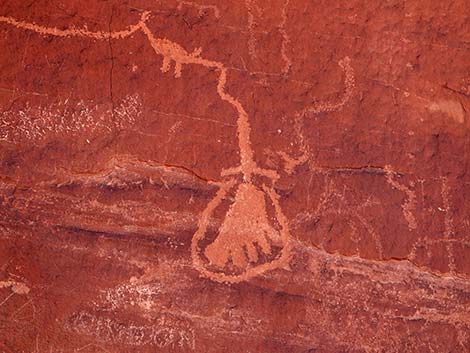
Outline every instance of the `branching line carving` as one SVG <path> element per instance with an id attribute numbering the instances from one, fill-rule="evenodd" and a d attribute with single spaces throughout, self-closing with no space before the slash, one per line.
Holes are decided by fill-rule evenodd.
<path id="1" fill-rule="evenodd" d="M 81 28 L 60 29 L 42 26 L 8 17 L 0 16 L 0 23 L 5 23 L 20 29 L 32 31 L 45 36 L 88 38 L 101 41 L 124 39 L 140 32 L 145 36 L 155 53 L 163 57 L 161 69 L 163 73 L 169 72 L 171 64 L 174 63 L 174 78 L 181 78 L 184 65 L 199 65 L 218 72 L 216 90 L 220 99 L 231 105 L 237 114 L 237 131 L 240 162 L 238 166 L 222 170 L 221 175 L 226 180 L 216 184 L 220 189 L 207 206 L 200 217 L 197 230 L 192 239 L 191 250 L 194 267 L 203 275 L 215 281 L 234 283 L 246 280 L 270 270 L 285 267 L 289 261 L 291 249 L 288 222 L 282 211 L 279 201 L 279 197 L 273 186 L 279 177 L 277 171 L 260 168 L 255 161 L 254 152 L 251 146 L 251 128 L 248 114 L 239 100 L 226 91 L 228 69 L 223 63 L 203 58 L 201 47 L 189 52 L 180 45 L 165 38 L 157 38 L 152 32 L 147 24 L 152 12 L 146 11 L 141 14 L 139 22 L 120 31 L 111 32 L 101 31 L 91 32 L 87 27 Z M 340 109 L 351 98 L 354 78 L 349 58 L 345 57 L 339 64 L 345 72 L 346 91 L 343 98 L 337 103 L 320 103 L 304 110 L 301 114 L 310 113 L 329 112 Z M 217 237 L 202 250 L 201 245 L 206 236 L 210 220 L 229 192 L 236 187 L 235 199 L 229 208 Z M 256 174 L 271 180 L 270 186 L 256 186 L 253 178 Z M 269 202 L 278 226 L 272 226 L 266 211 Z M 235 272 L 227 272 L 226 267 L 231 263 L 241 271 Z M 278 254 L 273 255 L 273 246 L 281 249 Z M 242 175 L 241 182 L 235 175 Z M 260 258 L 268 258 L 264 263 Z"/>

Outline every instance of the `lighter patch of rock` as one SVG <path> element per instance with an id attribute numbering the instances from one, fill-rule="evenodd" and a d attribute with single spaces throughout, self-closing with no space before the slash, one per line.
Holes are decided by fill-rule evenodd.
<path id="1" fill-rule="evenodd" d="M 431 103 L 426 108 L 431 112 L 441 112 L 446 114 L 457 122 L 460 123 L 464 123 L 465 119 L 465 112 L 460 102 L 451 100 L 439 100 Z"/>

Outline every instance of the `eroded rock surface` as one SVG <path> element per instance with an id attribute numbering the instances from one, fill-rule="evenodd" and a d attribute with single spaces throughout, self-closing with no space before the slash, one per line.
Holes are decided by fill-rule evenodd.
<path id="1" fill-rule="evenodd" d="M 0 352 L 299 352 L 470 352 L 470 180 L 469 176 L 470 46 L 470 3 L 466 0 L 450 0 L 316 2 L 304 0 L 189 1 L 2 0 L 0 8 Z"/>

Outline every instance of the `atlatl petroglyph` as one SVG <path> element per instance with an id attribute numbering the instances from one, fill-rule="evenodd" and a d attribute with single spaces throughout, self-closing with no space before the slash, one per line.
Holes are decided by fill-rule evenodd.
<path id="1" fill-rule="evenodd" d="M 255 161 L 250 139 L 251 129 L 248 115 L 239 100 L 227 93 L 226 88 L 228 69 L 220 62 L 204 59 L 199 48 L 190 53 L 179 45 L 165 38 L 156 38 L 146 23 L 150 17 L 150 12 L 143 12 L 139 22 L 125 30 L 114 32 L 92 32 L 87 29 L 74 29 L 62 30 L 21 21 L 8 17 L 0 17 L 0 21 L 22 29 L 29 30 L 45 35 L 64 37 L 83 37 L 98 40 L 106 40 L 127 38 L 139 31 L 143 32 L 156 54 L 163 56 L 162 72 L 168 72 L 173 61 L 175 66 L 175 78 L 181 77 L 183 65 L 195 64 L 218 71 L 219 75 L 216 88 L 219 97 L 233 107 L 237 114 L 237 131 L 240 162 L 238 166 L 222 171 L 221 176 L 226 180 L 217 184 L 219 190 L 202 213 L 198 224 L 198 228 L 192 239 L 191 250 L 194 266 L 205 276 L 215 281 L 236 283 L 271 270 L 287 265 L 290 253 L 288 222 L 282 211 L 279 201 L 279 197 L 273 186 L 280 176 L 275 171 L 260 168 Z M 200 244 L 205 240 L 208 226 L 211 218 L 231 190 L 236 187 L 235 199 L 229 208 L 217 237 L 203 249 Z M 300 113 L 302 115 L 308 112 L 329 112 L 342 108 L 351 95 L 354 81 L 348 57 L 339 62 L 346 74 L 346 92 L 340 103 L 321 103 Z M 270 185 L 256 186 L 253 176 L 260 176 L 268 179 Z M 230 262 L 241 271 L 228 273 L 225 266 Z M 272 210 L 273 217 L 268 217 L 268 207 Z M 236 175 L 242 175 L 242 181 L 237 180 Z M 273 254 L 273 247 L 281 249 Z M 270 220 L 277 220 L 272 225 Z"/>

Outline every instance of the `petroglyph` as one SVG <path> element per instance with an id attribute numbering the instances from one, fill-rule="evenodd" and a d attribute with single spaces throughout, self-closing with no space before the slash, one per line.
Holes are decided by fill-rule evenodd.
<path id="1" fill-rule="evenodd" d="M 109 310 L 111 311 L 128 306 L 139 306 L 142 310 L 147 311 L 153 308 L 159 296 L 161 291 L 158 284 L 146 283 L 143 284 L 130 282 L 132 283 L 121 285 L 111 290 L 107 290 L 103 295 L 104 302 L 109 305 Z"/>
<path id="2" fill-rule="evenodd" d="M 347 189 L 339 189 L 331 179 L 330 181 L 328 175 L 324 170 L 318 169 L 314 172 L 319 172 L 324 175 L 325 181 L 323 184 L 324 188 L 318 202 L 318 205 L 312 213 L 303 213 L 291 222 L 291 226 L 294 230 L 302 224 L 306 224 L 315 220 L 320 220 L 323 218 L 333 217 L 334 220 L 347 219 L 347 223 L 352 232 L 351 239 L 356 245 L 361 241 L 365 240 L 369 240 L 374 244 L 378 259 L 383 259 L 383 249 L 379 234 L 369 222 L 360 214 L 360 208 L 356 208 L 350 207 L 350 203 L 346 199 L 348 194 Z M 368 235 L 371 239 L 364 239 L 361 234 L 357 232 L 358 227 L 364 230 L 363 235 Z M 357 255 L 359 255 L 359 247 L 357 246 Z M 324 244 L 319 245 L 324 249 Z"/>
<path id="3" fill-rule="evenodd" d="M 302 117 L 297 117 L 294 121 L 294 130 L 298 139 L 297 144 L 299 149 L 302 154 L 297 157 L 293 157 L 283 151 L 277 152 L 279 156 L 283 159 L 285 171 L 289 174 L 294 174 L 295 168 L 305 163 L 310 160 L 311 154 L 308 145 L 305 140 L 303 129 L 303 121 Z M 313 161 L 311 161 L 311 167 L 315 168 Z M 295 145 L 292 142 L 291 145 Z"/>
<path id="4" fill-rule="evenodd" d="M 255 28 L 256 24 L 255 19 L 255 12 L 259 15 L 261 11 L 260 7 L 256 4 L 255 0 L 245 0 L 245 4 L 248 14 L 248 31 L 249 35 L 248 44 L 248 48 L 250 56 L 254 59 L 257 57 L 256 52 L 256 45 Z"/>
<path id="5" fill-rule="evenodd" d="M 16 281 L 16 280 L 9 279 L 5 281 L 0 281 L 0 289 L 4 288 L 8 288 L 11 290 L 10 294 L 1 300 L 0 301 L 0 306 L 4 305 L 7 302 L 16 294 L 17 295 L 26 295 L 30 292 L 30 288 L 25 284 L 21 282 Z"/>
<path id="6" fill-rule="evenodd" d="M 177 9 L 180 10 L 182 9 L 184 5 L 191 6 L 197 8 L 200 16 L 206 15 L 205 14 L 207 10 L 212 10 L 214 14 L 214 15 L 217 19 L 220 18 L 220 11 L 218 7 L 214 5 L 206 5 L 198 4 L 194 2 L 178 0 L 178 5 Z"/>
<path id="7" fill-rule="evenodd" d="M 132 346 L 153 346 L 163 348 L 182 349 L 186 351 L 195 349 L 195 334 L 193 329 L 188 323 L 178 320 L 167 315 L 159 317 L 156 321 L 149 322 L 147 325 L 130 323 L 125 324 L 110 318 L 97 316 L 87 312 L 79 312 L 70 318 L 66 325 L 68 329 L 84 335 L 92 337 L 99 342 L 108 343 L 120 343 Z"/>
<path id="8" fill-rule="evenodd" d="M 129 282 L 110 289 L 104 290 L 90 310 L 82 310 L 72 315 L 64 324 L 67 329 L 92 338 L 97 343 L 119 343 L 136 347 L 149 346 L 171 349 L 171 351 L 186 351 L 195 349 L 195 334 L 192 322 L 186 318 L 172 313 L 162 312 L 161 300 L 164 293 L 161 284 L 157 279 L 155 268 L 150 269 L 136 260 L 135 265 L 145 269 L 145 273 L 140 277 L 131 277 Z M 127 313 L 139 314 L 130 319 Z"/>
<path id="9" fill-rule="evenodd" d="M 0 289 L 3 288 L 10 288 L 13 293 L 15 294 L 24 295 L 29 293 L 30 292 L 30 288 L 25 285 L 24 283 L 12 280 L 9 280 L 5 281 L 0 281 Z"/>
<path id="10" fill-rule="evenodd" d="M 284 164 L 285 164 L 284 168 L 288 174 L 293 174 L 294 171 L 296 167 L 305 163 L 308 159 L 308 154 L 303 154 L 299 157 L 298 158 L 294 158 L 290 156 L 286 153 L 282 151 L 277 152 L 282 158 L 284 160 Z"/>
<path id="11" fill-rule="evenodd" d="M 236 267 L 245 268 L 248 261 L 255 263 L 258 261 L 258 252 L 256 245 L 260 246 L 262 250 L 265 254 L 270 255 L 272 251 L 271 244 L 275 244 L 280 245 L 280 237 L 278 233 L 269 223 L 267 218 L 263 192 L 259 191 L 253 184 L 241 184 L 237 190 L 234 203 L 231 206 L 224 221 L 221 226 L 219 235 L 213 243 L 206 248 L 205 253 L 210 262 L 220 267 L 224 267 L 230 258 Z M 245 255 L 245 248 L 247 252 Z"/>
<path id="12" fill-rule="evenodd" d="M 151 31 L 147 26 L 143 24 L 142 29 L 147 36 L 155 52 L 163 56 L 163 61 L 162 65 L 161 70 L 164 73 L 168 72 L 170 69 L 171 62 L 174 62 L 175 66 L 174 73 L 175 78 L 181 77 L 182 65 L 187 64 L 194 63 L 194 60 L 200 58 L 200 56 L 202 49 L 200 48 L 195 49 L 192 53 L 189 53 L 177 44 L 166 39 L 155 38 Z"/>
<path id="13" fill-rule="evenodd" d="M 22 29 L 33 31 L 42 35 L 91 38 L 97 40 L 115 40 L 129 37 L 139 31 L 144 34 L 155 53 L 163 57 L 161 71 L 165 74 L 174 62 L 174 78 L 181 78 L 183 65 L 200 65 L 219 73 L 216 89 L 220 99 L 231 105 L 237 113 L 237 130 L 240 164 L 222 171 L 221 175 L 226 181 L 213 183 L 220 188 L 202 213 L 198 224 L 198 228 L 192 239 L 191 252 L 194 266 L 203 275 L 215 281 L 233 283 L 243 281 L 270 270 L 286 266 L 290 256 L 289 232 L 288 223 L 282 211 L 277 194 L 273 186 L 280 176 L 275 171 L 260 168 L 255 161 L 250 139 L 251 129 L 248 115 L 240 101 L 226 91 L 228 69 L 223 63 L 202 58 L 202 48 L 197 48 L 189 52 L 179 45 L 165 38 L 156 38 L 146 23 L 152 14 L 146 10 L 141 16 L 140 21 L 124 30 L 115 32 L 91 32 L 87 28 L 62 30 L 52 27 L 47 27 L 21 21 L 8 17 L 0 17 L 0 21 Z M 345 92 L 341 100 L 335 103 L 327 102 L 317 104 L 302 111 L 300 115 L 310 112 L 317 113 L 334 111 L 342 108 L 351 97 L 354 86 L 354 76 L 348 57 L 339 62 L 345 73 Z M 201 249 L 201 242 L 205 239 L 210 219 L 215 211 L 227 197 L 229 191 L 236 186 L 234 200 L 227 213 L 217 237 L 209 244 L 205 244 L 205 249 Z M 253 176 L 261 176 L 268 179 L 270 185 L 255 186 Z M 237 273 L 224 272 L 225 267 L 230 262 L 241 271 Z M 286 16 L 284 7 L 282 29 L 285 24 Z M 251 0 L 247 4 L 251 13 L 253 4 Z M 273 247 L 281 248 L 277 253 L 273 255 Z M 268 217 L 268 208 L 272 210 L 272 217 Z M 236 178 L 236 174 L 243 176 L 241 181 Z M 284 43 L 289 40 L 284 32 Z M 286 61 L 286 71 L 291 62 Z M 180 2 L 180 6 L 187 2 Z M 258 261 L 262 258 L 268 260 Z M 250 21 L 252 27 L 254 22 Z"/>
<path id="14" fill-rule="evenodd" d="M 46 106 L 38 106 L 32 107 L 28 102 L 19 110 L 15 110 L 11 109 L 0 114 L 0 141 L 17 142 L 24 140 L 42 140 L 53 135 L 64 134 L 71 134 L 80 132 L 87 133 L 108 132 L 114 129 L 123 129 L 134 125 L 136 121 L 140 119 L 142 115 L 142 108 L 140 96 L 136 94 L 124 98 L 121 102 L 114 107 L 114 113 L 109 109 L 104 110 L 98 105 L 91 101 L 80 101 L 72 108 L 68 99 L 59 103 Z"/>
<path id="15" fill-rule="evenodd" d="M 301 111 L 297 116 L 305 116 L 306 114 L 313 113 L 313 114 L 326 113 L 334 112 L 342 109 L 352 96 L 355 86 L 355 78 L 353 69 L 351 65 L 351 61 L 349 57 L 345 57 L 337 63 L 343 71 L 345 76 L 344 83 L 344 92 L 340 100 L 336 102 L 332 102 L 328 101 L 317 102 Z"/>
<path id="16" fill-rule="evenodd" d="M 7 23 L 21 29 L 33 31 L 45 35 L 49 35 L 59 37 L 86 37 L 98 40 L 121 39 L 131 36 L 140 29 L 142 24 L 149 18 L 150 12 L 143 12 L 141 18 L 138 24 L 129 26 L 128 29 L 115 32 L 111 32 L 99 31 L 95 32 L 89 31 L 86 27 L 82 28 L 73 28 L 63 30 L 53 27 L 47 27 L 23 21 L 21 21 L 11 17 L 0 16 L 0 22 Z"/>
<path id="17" fill-rule="evenodd" d="M 289 260 L 291 247 L 287 220 L 283 214 L 279 202 L 279 198 L 274 189 L 264 186 L 262 190 L 250 183 L 241 183 L 237 188 L 234 201 L 227 214 L 217 238 L 206 249 L 205 254 L 212 264 L 222 268 L 230 259 L 235 266 L 246 269 L 242 274 L 229 274 L 221 272 L 215 272 L 207 268 L 201 255 L 198 244 L 204 237 L 211 217 L 216 209 L 227 196 L 228 192 L 237 184 L 232 180 L 222 185 L 214 199 L 210 201 L 207 207 L 203 212 L 199 221 L 198 229 L 193 238 L 192 245 L 193 260 L 195 264 L 204 275 L 216 281 L 223 282 L 237 283 L 270 270 L 286 266 Z M 272 245 L 283 246 L 279 255 L 270 261 L 252 266 L 249 265 L 258 261 L 258 251 L 256 247 L 260 246 L 262 255 L 270 255 Z M 266 196 L 274 208 L 275 218 L 279 224 L 279 230 L 275 230 L 269 223 L 266 213 Z"/>
<path id="18" fill-rule="evenodd" d="M 445 213 L 444 220 L 444 238 L 446 249 L 448 255 L 449 261 L 449 266 L 451 273 L 455 273 L 456 269 L 455 259 L 453 252 L 453 243 L 451 242 L 454 231 L 453 219 L 452 214 L 450 195 L 450 189 L 447 178 L 443 177 L 442 180 L 442 186 L 441 193 L 443 205 L 443 209 Z"/>
<path id="19" fill-rule="evenodd" d="M 404 192 L 407 197 L 406 201 L 402 206 L 403 214 L 408 224 L 408 227 L 410 231 L 417 229 L 417 222 L 413 213 L 413 212 L 416 207 L 416 199 L 415 192 L 409 188 L 401 184 L 395 180 L 396 174 L 393 170 L 391 166 L 385 166 L 384 170 L 386 171 L 386 178 L 388 183 L 394 188 L 400 191 Z"/>
<path id="20" fill-rule="evenodd" d="M 338 64 L 344 72 L 344 92 L 340 100 L 335 102 L 331 101 L 317 101 L 311 106 L 306 107 L 295 115 L 295 128 L 296 134 L 299 138 L 299 147 L 302 153 L 299 157 L 293 158 L 283 151 L 278 152 L 285 164 L 285 169 L 288 174 L 292 174 L 297 166 L 304 164 L 310 159 L 310 152 L 302 131 L 302 119 L 309 114 L 329 113 L 341 110 L 353 95 L 355 87 L 355 78 L 354 71 L 351 65 L 351 61 L 349 57 L 345 57 L 338 62 Z M 289 38 L 285 32 L 286 10 L 290 0 L 287 0 L 282 12 L 283 20 L 280 29 L 284 39 L 282 45 L 282 54 L 286 63 L 282 74 L 287 74 L 292 66 L 292 63 L 285 53 L 286 47 L 289 41 Z M 312 161 L 311 164 L 312 168 L 317 169 Z"/>
<path id="21" fill-rule="evenodd" d="M 292 66 L 292 61 L 287 54 L 287 47 L 290 42 L 290 38 L 287 33 L 286 29 L 287 17 L 287 8 L 289 5 L 290 0 L 286 0 L 284 5 L 282 9 L 282 20 L 280 24 L 278 29 L 281 34 L 283 39 L 281 45 L 281 55 L 285 63 L 281 73 L 285 75 L 289 73 Z"/>

